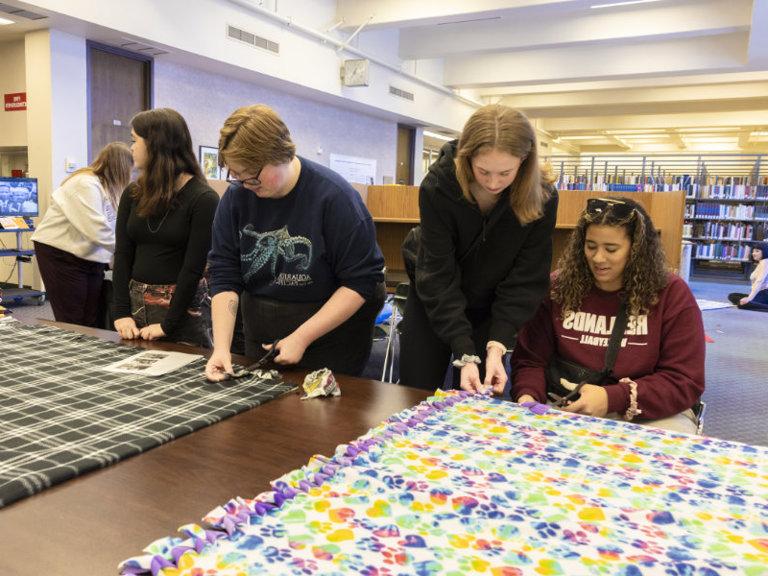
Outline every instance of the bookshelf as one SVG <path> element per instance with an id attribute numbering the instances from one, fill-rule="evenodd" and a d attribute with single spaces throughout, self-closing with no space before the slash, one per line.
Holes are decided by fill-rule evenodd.
<path id="1" fill-rule="evenodd" d="M 685 211 L 683 219 L 681 239 L 691 243 L 691 271 L 696 276 L 716 275 L 735 278 L 748 275 L 751 268 L 749 242 L 768 238 L 768 156 L 757 154 L 702 155 L 681 154 L 633 156 L 628 155 L 552 156 L 548 158 L 558 179 L 558 187 L 569 189 L 592 189 L 610 193 L 629 190 L 651 192 L 683 191 L 685 195 Z"/>

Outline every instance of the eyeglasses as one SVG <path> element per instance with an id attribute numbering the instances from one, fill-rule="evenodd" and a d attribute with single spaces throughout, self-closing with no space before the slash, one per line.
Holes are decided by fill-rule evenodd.
<path id="1" fill-rule="evenodd" d="M 619 220 L 628 220 L 632 218 L 636 212 L 634 207 L 620 199 L 608 198 L 592 198 L 587 200 L 586 213 L 589 220 L 602 216 L 609 211 Z"/>
<path id="2" fill-rule="evenodd" d="M 259 188 L 262 184 L 258 177 L 254 177 L 243 179 L 238 179 L 230 177 L 230 171 L 228 168 L 227 173 L 225 180 L 232 184 L 250 187 L 251 188 Z M 262 170 L 260 169 L 257 174 L 260 175 Z"/>

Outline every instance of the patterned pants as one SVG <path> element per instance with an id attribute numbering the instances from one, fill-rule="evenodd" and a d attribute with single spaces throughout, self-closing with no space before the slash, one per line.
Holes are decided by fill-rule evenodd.
<path id="1" fill-rule="evenodd" d="M 191 305 L 187 309 L 184 319 L 172 333 L 165 336 L 166 340 L 208 348 L 212 347 L 210 298 L 208 290 L 207 282 L 204 277 L 199 284 Z M 153 323 L 161 323 L 166 317 L 176 286 L 175 284 L 163 285 L 152 285 L 130 280 L 129 288 L 132 316 L 137 326 L 141 328 Z"/>

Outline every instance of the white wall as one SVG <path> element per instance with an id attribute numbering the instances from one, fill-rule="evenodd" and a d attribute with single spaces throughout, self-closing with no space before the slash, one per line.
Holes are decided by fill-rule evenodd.
<path id="1" fill-rule="evenodd" d="M 226 118 L 238 107 L 261 102 L 273 107 L 287 124 L 300 155 L 328 166 L 330 153 L 377 159 L 376 183 L 381 184 L 384 176 L 394 176 L 396 163 L 397 129 L 396 123 L 284 93 L 252 83 L 238 80 L 158 59 L 155 63 L 154 91 L 155 107 L 173 107 L 185 117 L 189 125 L 196 151 L 199 145 L 218 147 L 219 130 Z"/>
<path id="2" fill-rule="evenodd" d="M 28 103 L 27 122 L 27 136 L 29 176 L 38 178 L 38 187 L 41 215 L 47 208 L 51 193 L 65 177 L 64 158 L 72 158 L 81 165 L 85 163 L 87 156 L 87 110 L 86 55 L 85 39 L 55 30 L 42 30 L 28 33 L 24 40 Z M 39 287 L 39 276 L 35 266 L 25 265 L 24 284 Z M 11 266 L 4 263 L 0 268 L 0 279 L 5 279 Z"/>
<path id="3" fill-rule="evenodd" d="M 0 94 L 26 92 L 25 53 L 25 44 L 23 40 L 0 43 Z M 27 140 L 27 111 L 5 111 L 3 106 L 0 110 L 0 147 L 9 146 L 26 146 Z"/>
<path id="4" fill-rule="evenodd" d="M 334 44 L 321 42 L 298 30 L 298 26 L 286 26 L 238 4 L 236 0 L 162 0 L 134 0 L 130 2 L 107 0 L 95 3 L 91 0 L 32 0 L 29 4 L 116 31 L 122 37 L 131 36 L 157 46 L 167 47 L 177 55 L 182 52 L 224 63 L 300 86 L 400 115 L 416 124 L 434 125 L 454 130 L 460 129 L 475 107 L 456 99 L 450 93 L 432 88 L 378 65 L 372 64 L 369 86 L 364 88 L 342 88 L 338 72 L 344 59 L 357 56 L 336 50 Z M 335 17 L 335 2 L 331 0 L 281 0 L 277 3 L 279 15 L 296 23 L 322 32 L 331 26 Z M 227 38 L 225 29 L 230 24 L 280 43 L 280 55 L 275 55 Z M 363 42 L 373 50 L 388 49 L 380 56 L 389 63 L 392 58 L 391 44 L 381 41 L 387 35 L 374 33 Z M 390 96 L 389 84 L 416 94 L 414 102 Z"/>

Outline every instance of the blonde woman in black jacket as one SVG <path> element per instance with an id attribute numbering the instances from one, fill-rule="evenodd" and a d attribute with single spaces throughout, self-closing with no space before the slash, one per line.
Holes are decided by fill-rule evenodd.
<path id="1" fill-rule="evenodd" d="M 446 144 L 421 185 L 419 196 L 421 231 L 412 288 L 409 293 L 401 342 L 400 381 L 403 385 L 431 389 L 441 386 L 451 355 L 459 387 L 469 391 L 502 393 L 508 378 L 503 359 L 515 342 L 518 330 L 532 315 L 547 292 L 552 254 L 551 236 L 556 221 L 557 195 L 546 173 L 539 165 L 535 132 L 529 121 L 522 113 L 501 105 L 488 105 L 476 111 L 466 123 L 460 139 Z"/>

